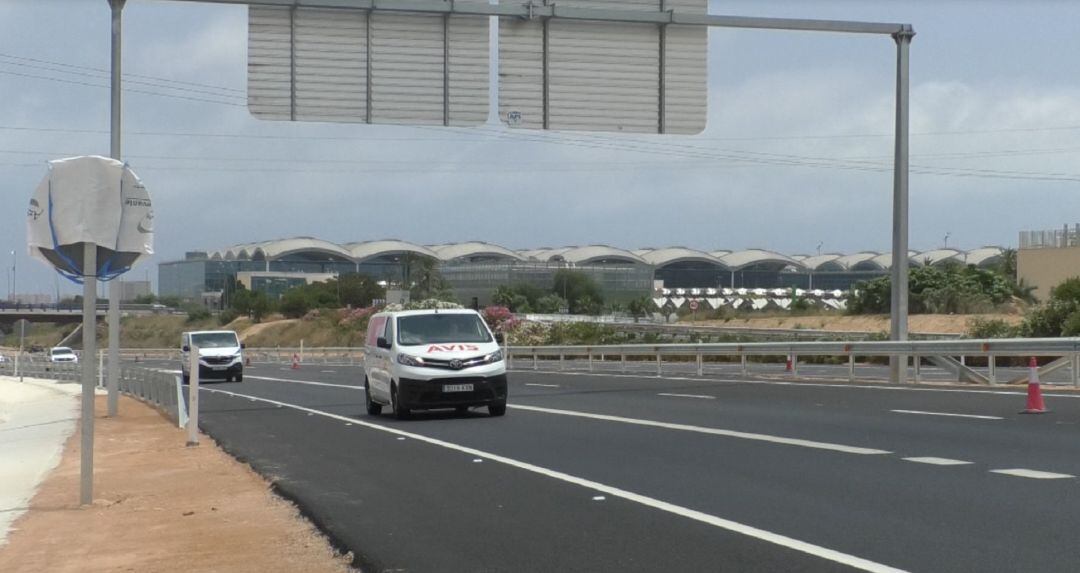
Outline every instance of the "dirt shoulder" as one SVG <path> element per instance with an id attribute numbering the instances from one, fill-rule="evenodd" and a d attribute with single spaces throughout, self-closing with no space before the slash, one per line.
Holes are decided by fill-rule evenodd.
<path id="1" fill-rule="evenodd" d="M 823 315 L 819 316 L 782 316 L 741 319 L 700 321 L 691 323 L 703 325 L 753 328 L 799 329 L 822 330 L 845 332 L 887 332 L 890 327 L 890 319 L 888 315 Z M 1024 316 L 1017 314 L 951 315 L 918 314 L 909 316 L 909 331 L 916 333 L 953 334 L 963 334 L 967 332 L 969 322 L 973 319 L 1000 319 L 1014 325 L 1022 322 Z"/>
<path id="2" fill-rule="evenodd" d="M 15 522 L 7 544 L 0 547 L 0 571 L 7 572 L 172 572 L 211 571 L 248 572 L 349 572 L 348 559 L 335 553 L 325 538 L 288 503 L 274 495 L 266 482 L 251 469 L 226 455 L 205 435 L 199 447 L 185 448 L 186 435 L 154 410 L 130 398 L 121 397 L 119 418 L 105 418 L 105 397 L 97 401 L 94 505 L 78 508 L 79 432 L 68 439 L 60 465 L 47 477 L 32 500 L 29 511 Z"/>

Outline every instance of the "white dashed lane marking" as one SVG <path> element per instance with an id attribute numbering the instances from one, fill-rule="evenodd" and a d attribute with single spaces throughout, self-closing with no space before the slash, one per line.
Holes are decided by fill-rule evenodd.
<path id="1" fill-rule="evenodd" d="M 602 421 L 612 422 L 690 432 L 773 443 L 778 444 L 834 451 L 853 454 L 868 455 L 882 455 L 892 453 L 884 450 L 777 436 L 682 424 L 669 423 L 650 420 L 598 414 L 577 411 L 563 410 L 511 404 L 507 408 L 534 412 L 584 418 Z"/>
<path id="2" fill-rule="evenodd" d="M 702 395 L 683 394 L 673 393 L 658 393 L 657 396 L 674 397 L 688 398 L 703 399 L 716 399 L 716 396 Z"/>
<path id="3" fill-rule="evenodd" d="M 1005 418 L 996 416 L 980 415 L 964 414 L 937 412 L 920 411 L 910 410 L 895 409 L 889 411 L 891 412 L 904 414 L 923 415 L 952 417 L 993 420 L 1001 420 Z"/>
<path id="4" fill-rule="evenodd" d="M 945 466 L 968 465 L 972 464 L 975 462 L 936 457 L 909 457 L 907 458 L 902 458 L 903 460 L 918 463 Z"/>
<path id="5" fill-rule="evenodd" d="M 529 383 L 525 383 L 524 385 L 526 386 L 541 387 L 554 388 L 558 388 L 559 386 L 560 385 L 552 384 Z"/>
<path id="6" fill-rule="evenodd" d="M 1076 476 L 1068 474 L 1041 471 L 1018 468 L 1014 469 L 1006 469 L 990 470 L 990 472 L 999 474 L 1036 479 L 1064 479 L 1075 478 Z"/>

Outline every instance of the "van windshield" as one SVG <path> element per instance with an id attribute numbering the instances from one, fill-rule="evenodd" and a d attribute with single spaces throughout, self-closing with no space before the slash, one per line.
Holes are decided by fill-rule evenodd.
<path id="1" fill-rule="evenodd" d="M 239 346 L 235 333 L 231 332 L 215 332 L 213 333 L 206 333 L 192 334 L 191 338 L 194 345 L 200 348 L 212 348 L 235 347 Z"/>
<path id="2" fill-rule="evenodd" d="M 398 318 L 398 343 L 402 345 L 418 345 L 434 343 L 482 343 L 491 342 L 492 338 L 486 327 L 478 316 L 474 314 L 425 314 L 419 315 L 405 316 Z"/>

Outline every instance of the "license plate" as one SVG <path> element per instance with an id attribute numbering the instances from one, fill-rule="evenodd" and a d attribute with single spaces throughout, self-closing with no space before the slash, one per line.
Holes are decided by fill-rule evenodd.
<path id="1" fill-rule="evenodd" d="M 229 367 L 225 366 L 212 366 L 212 369 L 218 371 L 225 370 Z"/>
<path id="2" fill-rule="evenodd" d="M 474 384 L 449 384 L 443 386 L 443 392 L 470 392 L 474 390 Z"/>

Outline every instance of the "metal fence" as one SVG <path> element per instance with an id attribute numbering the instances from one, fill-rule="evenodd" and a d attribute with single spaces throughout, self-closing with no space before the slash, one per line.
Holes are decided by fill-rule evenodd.
<path id="1" fill-rule="evenodd" d="M 565 371 L 568 359 L 587 361 L 587 372 L 616 361 L 619 372 L 627 372 L 630 363 L 654 362 L 656 375 L 663 375 L 665 363 L 696 363 L 697 375 L 703 375 L 705 363 L 711 361 L 739 362 L 743 376 L 750 373 L 753 361 L 769 357 L 789 360 L 793 371 L 798 372 L 799 357 L 841 357 L 846 361 L 848 380 L 855 380 L 855 360 L 896 356 L 911 357 L 917 383 L 921 381 L 921 367 L 925 361 L 952 371 L 960 381 L 990 384 L 1000 383 L 997 371 L 998 359 L 1005 357 L 1042 357 L 1055 359 L 1039 368 L 1040 374 L 1071 368 L 1071 383 L 1080 387 L 1080 338 L 1055 338 L 1051 339 L 1023 339 L 845 342 L 778 342 L 731 344 L 726 343 L 605 345 L 597 346 L 512 346 L 506 349 L 511 368 L 540 370 L 542 364 Z M 987 362 L 986 373 L 977 372 L 966 364 L 969 357 L 979 357 Z"/>
<path id="2" fill-rule="evenodd" d="M 1031 231 L 1022 231 L 1019 235 L 1019 249 L 1056 248 L 1060 248 L 1080 246 L 1080 224 L 1075 224 L 1071 230 L 1067 224 L 1058 229 Z"/>

